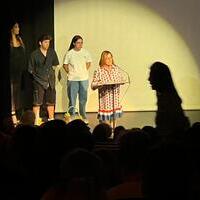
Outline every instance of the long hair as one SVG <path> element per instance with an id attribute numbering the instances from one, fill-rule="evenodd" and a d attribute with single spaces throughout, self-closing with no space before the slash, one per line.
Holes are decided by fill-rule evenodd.
<path id="1" fill-rule="evenodd" d="M 166 64 L 157 61 L 152 64 L 150 68 L 150 77 L 154 82 L 154 83 L 156 86 L 156 90 L 160 92 L 171 91 L 176 92 L 176 91 L 172 77 L 171 73 L 168 66 Z"/>
<path id="2" fill-rule="evenodd" d="M 83 38 L 79 35 L 75 35 L 72 39 L 72 40 L 69 47 L 68 51 L 74 48 L 75 46 L 75 42 L 80 39 L 83 40 Z"/>
<path id="3" fill-rule="evenodd" d="M 13 43 L 11 31 L 14 27 L 16 25 L 14 24 L 18 24 L 19 27 L 19 22 L 15 21 L 12 21 L 10 24 L 10 46 L 13 47 Z M 16 34 L 16 40 L 19 42 L 20 46 L 23 46 L 21 47 L 25 48 L 24 43 L 19 33 L 17 36 Z"/>
<path id="4" fill-rule="evenodd" d="M 112 59 L 112 64 L 115 65 L 114 62 L 113 56 L 111 52 L 106 50 L 102 52 L 101 57 L 99 62 L 99 66 L 102 67 L 104 65 L 105 61 L 105 57 L 109 54 L 111 55 Z"/>

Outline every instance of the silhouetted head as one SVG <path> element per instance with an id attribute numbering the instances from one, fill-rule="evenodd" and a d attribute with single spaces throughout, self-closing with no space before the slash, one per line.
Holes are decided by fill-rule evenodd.
<path id="1" fill-rule="evenodd" d="M 142 131 L 146 132 L 149 136 L 149 145 L 153 145 L 151 146 L 158 144 L 160 142 L 160 138 L 157 130 L 155 127 L 146 125 L 146 127 L 145 125 L 142 129 Z"/>
<path id="2" fill-rule="evenodd" d="M 148 79 L 151 85 L 153 90 L 155 90 L 159 92 L 171 91 L 175 90 L 171 74 L 169 69 L 167 65 L 161 62 L 155 62 L 151 65 L 150 70 L 150 74 Z"/>
<path id="3" fill-rule="evenodd" d="M 126 132 L 121 138 L 120 143 L 120 147 L 119 158 L 122 165 L 127 171 L 135 171 L 142 170 L 143 164 L 144 161 L 146 156 L 149 144 L 149 136 L 143 131 L 137 128 L 133 128 L 126 131 Z"/>
<path id="4" fill-rule="evenodd" d="M 116 128 L 115 126 L 114 132 L 114 136 L 113 141 L 114 139 L 114 143 L 119 143 L 120 139 L 126 132 L 126 130 L 124 126 L 117 126 Z"/>
<path id="5" fill-rule="evenodd" d="M 99 124 L 95 127 L 93 131 L 93 135 L 95 142 L 104 142 L 108 141 L 108 140 L 112 133 L 112 128 L 109 124 L 105 123 L 101 123 Z"/>
<path id="6" fill-rule="evenodd" d="M 101 173 L 100 173 L 102 170 L 102 161 L 98 156 L 93 153 L 81 148 L 76 148 L 65 155 L 61 163 L 61 176 L 66 180 L 70 180 L 76 177 L 76 178 L 92 177 L 98 177 L 98 179 L 102 179 Z"/>
<path id="7" fill-rule="evenodd" d="M 27 125 L 21 125 L 16 127 L 15 133 L 13 137 L 14 147 L 16 151 L 19 151 L 24 154 L 29 153 L 25 151 L 27 151 L 32 149 L 34 145 L 35 139 L 37 132 L 37 128 L 33 126 Z"/>
<path id="8" fill-rule="evenodd" d="M 63 185 L 65 185 L 65 195 L 66 197 L 62 199 L 91 199 L 100 200 L 105 199 L 104 181 L 103 164 L 101 159 L 96 155 L 95 154 L 84 149 L 78 148 L 79 149 L 75 149 L 64 156 L 62 161 L 61 164 L 61 178 L 63 181 Z"/>
<path id="9" fill-rule="evenodd" d="M 70 122 L 66 125 L 68 134 L 68 140 L 69 146 L 68 144 L 69 149 L 80 148 L 86 149 L 91 151 L 93 148 L 94 144 L 91 132 L 90 133 L 90 128 L 85 122 L 80 119 L 76 119 Z"/>
<path id="10" fill-rule="evenodd" d="M 34 125 L 35 119 L 35 115 L 33 111 L 31 110 L 26 110 L 22 115 L 20 122 L 21 124 L 28 125 Z"/>

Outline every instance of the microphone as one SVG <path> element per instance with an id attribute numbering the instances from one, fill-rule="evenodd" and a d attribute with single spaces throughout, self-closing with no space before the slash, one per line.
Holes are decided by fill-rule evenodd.
<path id="1" fill-rule="evenodd" d="M 128 78 L 128 83 L 130 84 L 131 83 L 129 73 L 117 65 L 115 66 L 118 67 L 121 71 L 125 72 Z"/>
<path id="2" fill-rule="evenodd" d="M 120 103 L 121 104 L 124 99 L 124 98 L 127 93 L 130 86 L 130 77 L 128 73 L 128 72 L 125 71 L 125 70 L 118 66 L 115 67 L 118 67 L 121 71 L 125 72 L 126 76 L 127 74 L 128 80 L 128 86 L 125 91 L 123 95 L 122 96 Z"/>

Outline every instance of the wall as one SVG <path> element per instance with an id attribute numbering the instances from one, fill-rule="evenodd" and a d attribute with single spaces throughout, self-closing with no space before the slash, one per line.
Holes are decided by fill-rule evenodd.
<path id="1" fill-rule="evenodd" d="M 199 51 L 200 45 L 197 36 L 200 32 L 199 27 L 200 20 L 198 16 L 200 6 L 197 0 L 188 1 L 184 0 L 169 1 L 147 0 L 133 1 L 135 0 L 111 0 L 107 1 L 103 0 L 89 0 L 85 1 L 81 0 L 72 1 L 58 0 L 54 0 L 55 47 L 61 63 L 62 80 L 57 82 L 57 98 L 56 111 L 61 112 L 66 111 L 67 107 L 66 82 L 66 74 L 62 68 L 63 57 L 67 50 L 72 37 L 76 34 L 82 35 L 84 39 L 84 47 L 91 52 L 93 59 L 93 64 L 90 70 L 90 82 L 96 66 L 97 67 L 101 52 L 106 49 L 112 51 L 116 63 L 126 71 L 130 76 L 132 84 L 123 86 L 121 94 L 122 104 L 125 111 L 147 111 L 156 109 L 156 104 L 155 93 L 152 91 L 148 82 L 149 67 L 153 61 L 159 60 L 169 65 L 177 89 L 183 100 L 183 108 L 188 110 L 193 109 L 200 109 L 200 83 L 199 74 L 200 70 Z M 92 112 L 98 109 L 97 92 L 89 89 L 87 111 Z"/>

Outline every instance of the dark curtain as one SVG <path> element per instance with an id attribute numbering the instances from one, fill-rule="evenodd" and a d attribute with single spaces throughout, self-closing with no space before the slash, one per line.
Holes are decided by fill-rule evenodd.
<path id="1" fill-rule="evenodd" d="M 54 0 L 21 0 L 16 1 L 8 1 L 4 3 L 1 7 L 1 14 L 0 18 L 1 24 L 1 48 L 0 52 L 1 60 L 0 86 L 0 123 L 4 117 L 9 115 L 11 107 L 10 104 L 10 91 L 9 68 L 9 28 L 10 24 L 13 20 L 17 20 L 20 24 L 20 32 L 23 40 L 25 44 L 26 50 L 27 60 L 29 57 L 31 52 L 38 47 L 37 41 L 40 35 L 45 33 L 51 35 L 54 39 Z M 24 98 L 25 98 L 25 109 L 32 109 L 32 86 L 29 74 L 26 70 L 24 75 L 25 79 L 26 87 Z M 54 43 L 52 40 L 52 44 L 54 47 Z"/>

